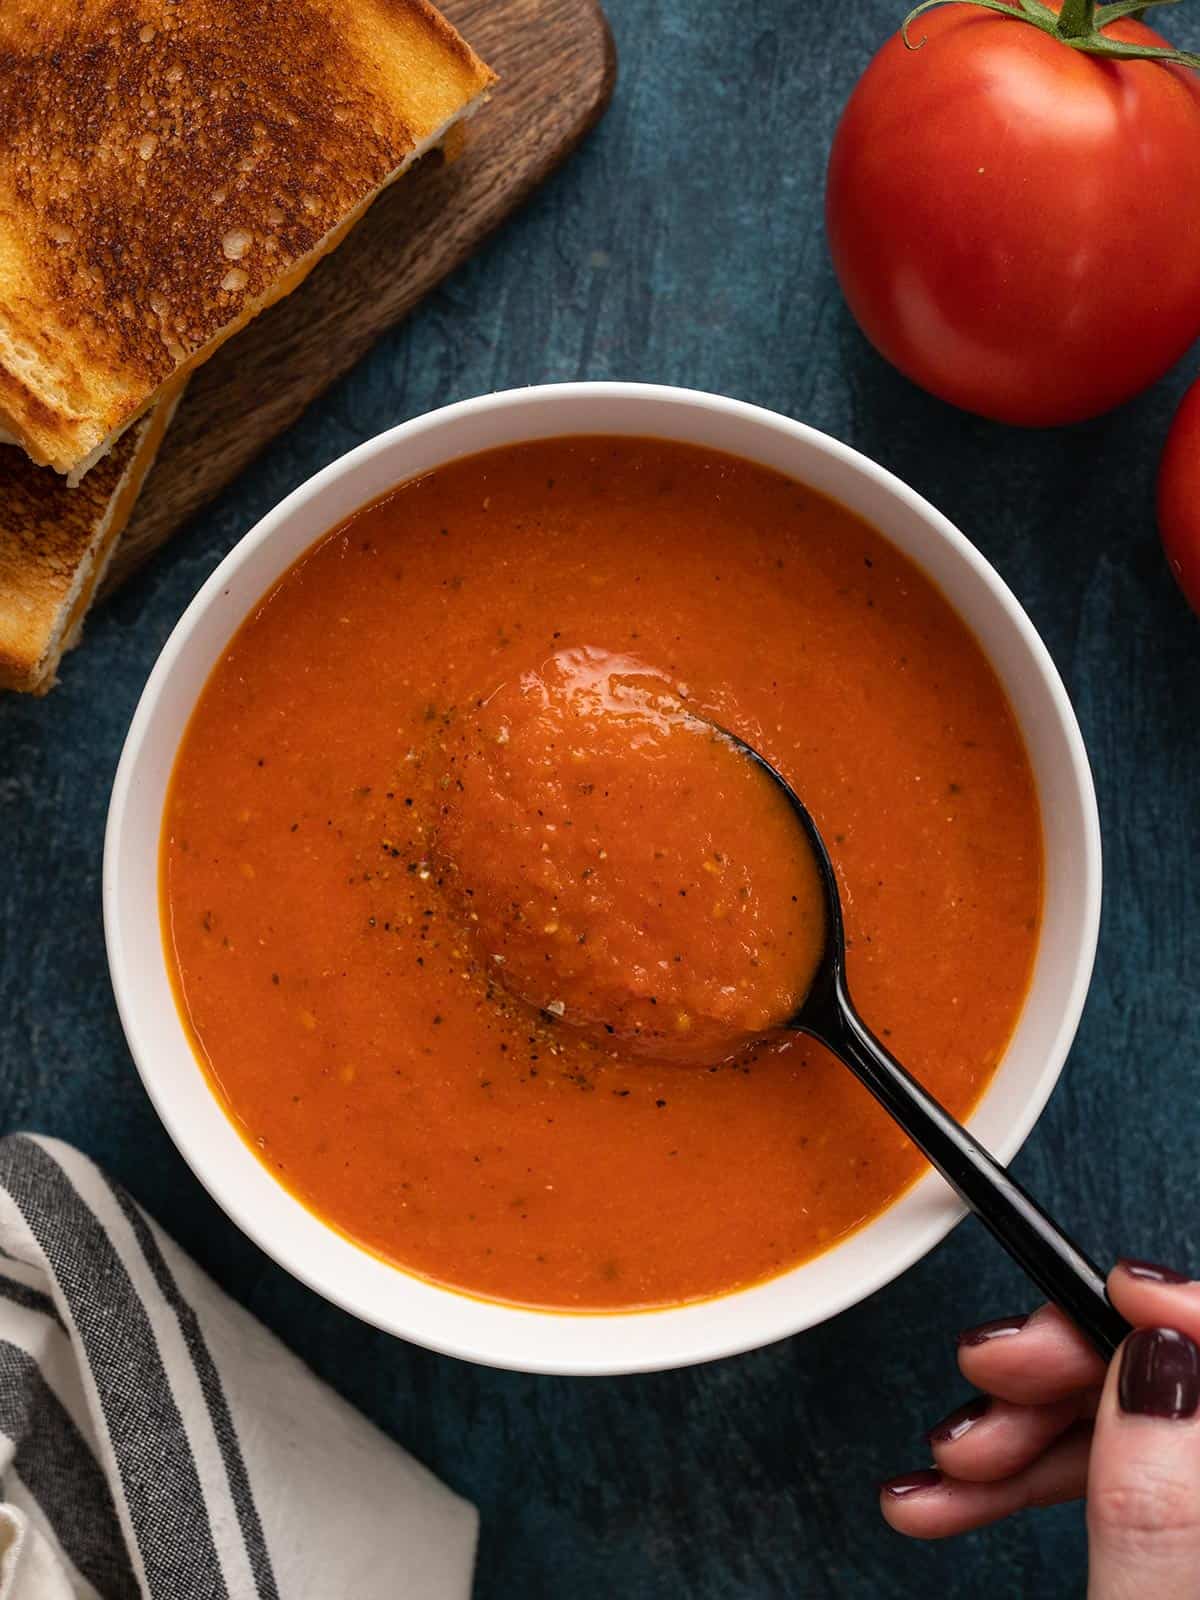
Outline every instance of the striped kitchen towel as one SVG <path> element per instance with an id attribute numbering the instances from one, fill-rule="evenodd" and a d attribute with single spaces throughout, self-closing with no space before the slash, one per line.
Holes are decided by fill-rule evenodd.
<path id="1" fill-rule="evenodd" d="M 114 1183 L 70 1146 L 37 1136 L 0 1138 L 0 1600 L 137 1600 L 466 1600 L 472 1581 L 477 1514 L 343 1402 L 205 1276 Z"/>

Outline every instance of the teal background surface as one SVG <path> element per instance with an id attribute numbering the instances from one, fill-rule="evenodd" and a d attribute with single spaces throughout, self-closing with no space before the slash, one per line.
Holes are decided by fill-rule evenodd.
<path id="1" fill-rule="evenodd" d="M 887 0 L 799 6 L 795 0 L 610 0 L 622 71 L 612 110 L 588 143 L 516 219 L 337 386 L 89 624 L 85 644 L 48 700 L 0 700 L 0 1129 L 39 1129 L 71 1140 L 108 1167 L 211 1273 L 332 1384 L 483 1510 L 478 1600 L 829 1597 L 1062 1597 L 1084 1592 L 1085 1550 L 1078 1508 L 1041 1512 L 943 1546 L 913 1546 L 888 1532 L 876 1514 L 875 1480 L 925 1462 L 922 1431 L 965 1396 L 952 1359 L 956 1329 L 1030 1304 L 1026 1284 L 972 1222 L 897 1283 L 827 1326 L 740 1359 L 658 1376 L 578 1382 L 478 1370 L 391 1340 L 325 1304 L 265 1259 L 213 1206 L 171 1146 L 135 1077 L 111 999 L 100 924 L 99 879 L 105 806 L 123 735 L 155 655 L 197 586 L 256 519 L 324 463 L 388 426 L 448 401 L 513 384 L 583 378 L 649 379 L 727 392 L 802 419 L 871 454 L 940 506 L 998 567 L 1042 631 L 1075 701 L 1095 770 L 1105 837 L 1105 912 L 1095 984 L 1067 1073 L 1015 1169 L 1101 1260 L 1123 1251 L 1199 1270 L 1197 1060 L 1200 1055 L 1200 626 L 1172 587 L 1153 529 L 1152 484 L 1164 430 L 1198 356 L 1120 413 L 1061 432 L 1020 433 L 959 414 L 917 391 L 873 355 L 844 311 L 827 257 L 820 211 L 824 162 L 834 122 L 856 76 L 904 8 Z M 1200 6 L 1166 20 L 1179 44 L 1200 50 Z M 404 1551 L 380 1549 L 403 1593 Z"/>

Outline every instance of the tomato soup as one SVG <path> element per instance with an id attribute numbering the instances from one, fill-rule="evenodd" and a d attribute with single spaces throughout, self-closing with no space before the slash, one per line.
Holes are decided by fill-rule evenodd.
<path id="1" fill-rule="evenodd" d="M 161 856 L 164 938 L 182 1012 L 215 1093 L 262 1163 L 327 1223 L 406 1270 L 469 1293 L 527 1305 L 593 1310 L 667 1306 L 735 1290 L 797 1265 L 881 1212 L 920 1174 L 923 1160 L 843 1066 L 810 1040 L 767 1032 L 821 943 L 803 868 L 770 788 L 679 719 L 733 732 L 768 759 L 802 795 L 828 842 L 844 902 L 850 987 L 863 1014 L 905 1064 L 961 1118 L 985 1088 L 1018 1018 L 1036 954 L 1043 877 L 1040 820 L 1030 765 L 1002 689 L 977 642 L 937 589 L 874 528 L 803 485 L 745 460 L 664 440 L 584 436 L 510 446 L 448 464 L 363 509 L 301 557 L 241 626 L 204 688 L 180 746 L 164 816 Z"/>
<path id="2" fill-rule="evenodd" d="M 794 1014 L 814 979 L 826 945 L 826 895 L 815 858 L 785 794 L 726 733 L 692 711 L 681 690 L 634 657 L 571 647 L 462 712 L 440 760 L 446 780 L 433 858 L 494 981 L 535 1009 L 579 1032 L 609 1054 L 717 1065 Z"/>

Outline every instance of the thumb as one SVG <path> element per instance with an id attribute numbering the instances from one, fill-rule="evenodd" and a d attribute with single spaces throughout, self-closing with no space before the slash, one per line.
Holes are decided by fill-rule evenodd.
<path id="1" fill-rule="evenodd" d="M 1187 1334 L 1200 1345 L 1200 1281 L 1191 1280 L 1174 1269 L 1139 1260 L 1122 1259 L 1108 1276 L 1107 1288 L 1114 1305 L 1134 1327 L 1170 1326 Z"/>
<path id="2" fill-rule="evenodd" d="M 1088 1477 L 1089 1600 L 1196 1600 L 1200 1567 L 1200 1310 L 1194 1285 L 1153 1284 L 1154 1326 L 1140 1326 L 1126 1339 L 1108 1371 L 1096 1419 Z M 1124 1283 L 1115 1293 L 1126 1315 L 1143 1309 Z"/>

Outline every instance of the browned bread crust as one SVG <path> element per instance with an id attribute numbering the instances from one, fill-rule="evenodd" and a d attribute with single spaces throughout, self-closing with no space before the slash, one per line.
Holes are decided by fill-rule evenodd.
<path id="1" fill-rule="evenodd" d="M 371 198 L 485 92 L 493 76 L 426 0 L 4 0 L 0 7 L 0 424 L 35 458 L 65 472 L 87 466 L 173 375 L 203 359 L 230 333 L 295 283 Z"/>
<path id="2" fill-rule="evenodd" d="M 171 384 L 161 400 L 130 427 L 104 459 L 73 489 L 51 469 L 34 465 L 16 446 L 0 446 L 0 688 L 42 694 L 55 683 L 59 658 L 78 641 L 87 609 L 115 549 L 186 381 Z"/>

